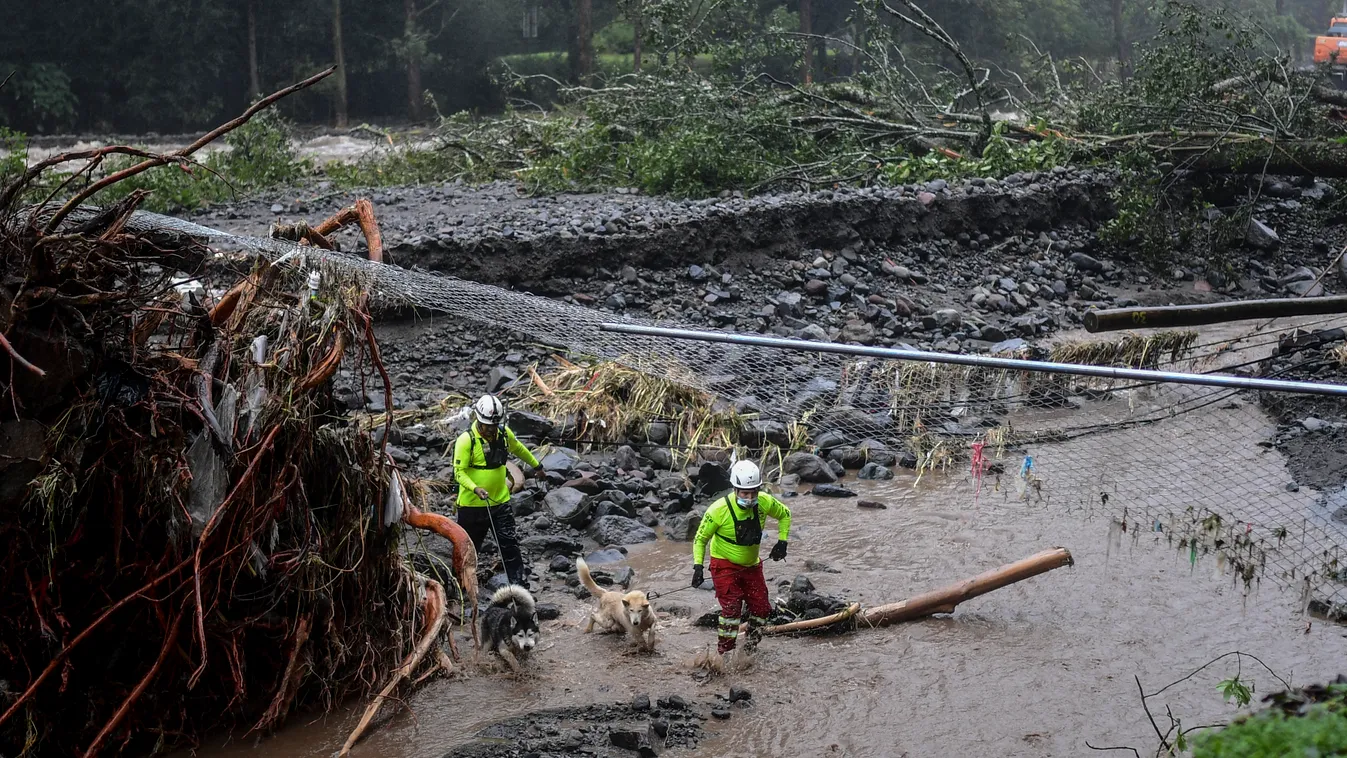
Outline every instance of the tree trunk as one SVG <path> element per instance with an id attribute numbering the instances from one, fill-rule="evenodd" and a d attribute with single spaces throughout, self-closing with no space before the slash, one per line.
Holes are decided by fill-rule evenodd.
<path id="1" fill-rule="evenodd" d="M 249 95 L 250 101 L 255 101 L 261 97 L 261 91 L 260 76 L 257 53 L 257 0 L 247 0 L 246 6 L 247 24 L 248 67 L 249 71 Z"/>
<path id="2" fill-rule="evenodd" d="M 800 31 L 805 37 L 805 43 L 802 68 L 803 80 L 805 84 L 811 84 L 813 79 L 813 65 L 814 41 L 808 36 L 812 34 L 812 0 L 799 0 Z"/>
<path id="3" fill-rule="evenodd" d="M 1114 29 L 1114 34 L 1118 58 L 1120 80 L 1125 80 L 1130 77 L 1131 50 L 1130 43 L 1127 38 L 1124 24 L 1123 7 L 1123 0 L 1111 0 L 1112 21 Z"/>
<path id="4" fill-rule="evenodd" d="M 854 44 L 850 74 L 854 76 L 860 73 L 862 66 L 863 59 L 862 54 L 865 44 L 866 28 L 864 18 L 858 14 L 854 25 L 853 46 Z"/>
<path id="5" fill-rule="evenodd" d="M 405 20 L 405 33 L 407 60 L 408 114 L 411 121 L 419 121 L 421 117 L 422 87 L 421 76 L 421 54 L 420 43 L 417 38 L 416 7 L 415 0 L 404 0 Z"/>
<path id="6" fill-rule="evenodd" d="M 633 69 L 635 73 L 640 73 L 642 64 L 643 34 L 643 12 L 641 0 L 633 0 L 632 6 L 633 10 L 633 14 L 632 18 L 634 33 L 634 54 Z"/>
<path id="7" fill-rule="evenodd" d="M 347 74 L 344 59 L 344 51 L 342 31 L 342 0 L 333 0 L 333 36 L 334 62 L 337 69 L 335 73 L 336 92 L 334 105 L 335 125 L 340 128 L 347 127 L 348 121 Z"/>
<path id="8" fill-rule="evenodd" d="M 594 67 L 594 58 L 592 16 L 592 0 L 575 0 L 575 17 L 577 36 L 575 48 L 577 53 L 574 69 L 577 80 L 582 84 L 587 86 L 591 84 Z"/>

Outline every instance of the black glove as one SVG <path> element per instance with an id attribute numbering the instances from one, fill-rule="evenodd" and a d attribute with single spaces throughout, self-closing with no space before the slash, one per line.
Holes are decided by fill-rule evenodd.
<path id="1" fill-rule="evenodd" d="M 694 565 L 693 577 L 691 583 L 691 587 L 696 588 L 701 586 L 704 582 L 704 576 L 703 574 L 704 566 L 700 564 Z"/>
<path id="2" fill-rule="evenodd" d="M 783 560 L 786 556 L 787 552 L 787 541 L 783 540 L 779 540 L 772 549 L 770 553 L 770 558 L 775 561 Z"/>

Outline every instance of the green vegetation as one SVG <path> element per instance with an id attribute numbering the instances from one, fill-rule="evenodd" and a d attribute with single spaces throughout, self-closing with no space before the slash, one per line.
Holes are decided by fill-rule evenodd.
<path id="1" fill-rule="evenodd" d="M 1192 740 L 1192 758 L 1283 758 L 1291 756 L 1347 756 L 1347 684 L 1334 684 L 1324 688 L 1315 688 L 1314 694 L 1306 698 L 1304 691 L 1282 694 L 1276 706 L 1238 720 L 1221 730 L 1195 736 Z"/>

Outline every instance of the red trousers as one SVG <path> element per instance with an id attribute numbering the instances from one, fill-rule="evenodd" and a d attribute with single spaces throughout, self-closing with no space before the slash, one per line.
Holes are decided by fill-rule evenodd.
<path id="1" fill-rule="evenodd" d="M 735 648 L 744 604 L 748 607 L 750 626 L 766 625 L 771 608 L 761 562 L 754 566 L 741 566 L 725 559 L 711 558 L 710 570 L 717 599 L 721 606 L 718 629 L 718 652 L 724 653 Z"/>

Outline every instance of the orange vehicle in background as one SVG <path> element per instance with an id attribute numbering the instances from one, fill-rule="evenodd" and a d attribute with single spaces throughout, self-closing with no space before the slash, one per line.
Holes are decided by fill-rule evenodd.
<path id="1" fill-rule="evenodd" d="M 1315 38 L 1313 60 L 1316 65 L 1328 64 L 1330 74 L 1337 88 L 1347 90 L 1347 1 L 1345 1 L 1343 15 L 1332 18 L 1329 29 L 1326 33 Z"/>

